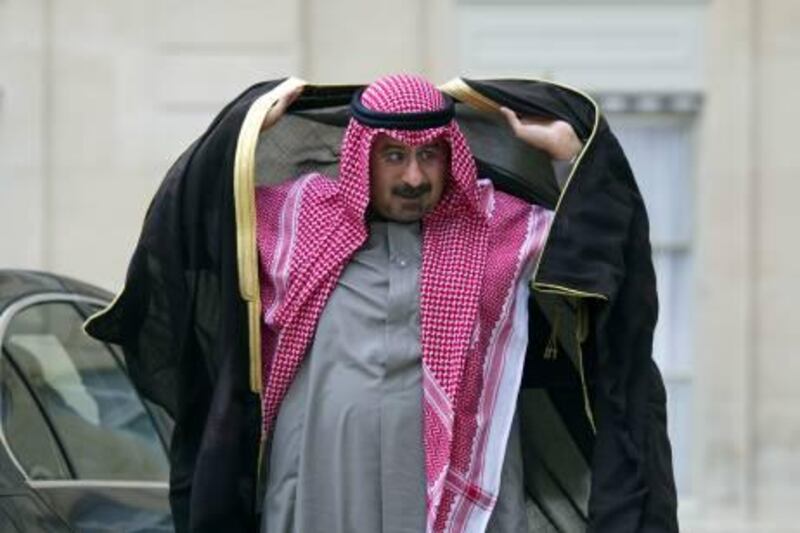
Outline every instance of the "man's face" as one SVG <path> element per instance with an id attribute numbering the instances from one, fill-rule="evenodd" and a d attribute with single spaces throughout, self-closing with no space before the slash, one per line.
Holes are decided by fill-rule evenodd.
<path id="1" fill-rule="evenodd" d="M 396 140 L 385 134 L 379 134 L 374 141 L 370 157 L 370 196 L 372 208 L 386 219 L 402 222 L 416 222 L 433 209 L 441 197 L 449 169 L 449 151 L 447 143 L 441 140 L 417 146 L 411 146 Z"/>

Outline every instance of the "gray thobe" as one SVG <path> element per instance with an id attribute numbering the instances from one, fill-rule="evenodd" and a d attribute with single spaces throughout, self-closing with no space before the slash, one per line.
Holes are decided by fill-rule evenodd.
<path id="1" fill-rule="evenodd" d="M 369 239 L 345 268 L 322 313 L 312 345 L 281 406 L 271 440 L 261 533 L 418 533 L 425 530 L 425 477 L 422 432 L 422 387 L 419 324 L 419 278 L 421 263 L 420 225 L 377 221 L 370 223 Z M 508 445 L 503 466 L 500 495 L 487 530 L 496 533 L 527 531 L 518 425 L 515 419 Z"/>

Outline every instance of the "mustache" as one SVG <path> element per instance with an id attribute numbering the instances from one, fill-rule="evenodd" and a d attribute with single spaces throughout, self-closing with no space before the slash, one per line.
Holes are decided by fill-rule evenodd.
<path id="1" fill-rule="evenodd" d="M 430 192 L 432 188 L 430 184 L 423 184 L 417 187 L 413 187 L 406 185 L 400 185 L 392 188 L 392 194 L 407 199 L 416 199 Z"/>

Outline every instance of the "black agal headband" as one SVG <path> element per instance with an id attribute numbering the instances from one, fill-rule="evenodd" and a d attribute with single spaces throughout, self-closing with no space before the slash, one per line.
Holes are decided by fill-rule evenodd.
<path id="1" fill-rule="evenodd" d="M 354 119 L 368 127 L 407 130 L 421 130 L 439 127 L 447 125 L 455 116 L 455 109 L 453 100 L 447 95 L 443 94 L 445 104 L 444 108 L 435 111 L 408 113 L 388 113 L 371 110 L 363 105 L 361 98 L 364 89 L 360 89 L 354 93 L 350 106 L 351 114 Z"/>

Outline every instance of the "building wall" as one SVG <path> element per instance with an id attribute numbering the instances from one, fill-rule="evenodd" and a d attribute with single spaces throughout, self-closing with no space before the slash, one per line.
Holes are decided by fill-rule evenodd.
<path id="1" fill-rule="evenodd" d="M 797 531 L 792 513 L 800 502 L 800 418 L 798 412 L 800 396 L 793 376 L 800 376 L 800 365 L 794 355 L 800 334 L 792 324 L 792 304 L 800 295 L 794 280 L 798 271 L 798 253 L 791 243 L 800 219 L 790 200 L 798 191 L 799 152 L 792 149 L 791 125 L 800 109 L 793 101 L 794 85 L 800 77 L 800 5 L 790 1 L 740 1 L 712 2 L 708 28 L 709 58 L 706 111 L 701 141 L 700 180 L 698 184 L 698 248 L 701 252 L 697 300 L 700 334 L 697 344 L 703 405 L 697 412 L 699 458 L 695 473 L 703 490 L 695 513 L 699 522 L 719 531 Z"/>
<path id="2" fill-rule="evenodd" d="M 299 70 L 303 55 L 298 3 L 269 0 L 196 1 L 191 3 L 153 0 L 112 4 L 91 0 L 0 0 L 0 91 L 0 179 L 4 193 L 0 198 L 0 265 L 46 269 L 90 280 L 113 289 L 120 285 L 149 200 L 171 162 L 196 138 L 225 103 L 255 81 L 280 77 Z"/>
<path id="3" fill-rule="evenodd" d="M 43 14 L 40 2 L 0 0 L 0 264 L 6 265 L 42 267 L 45 256 L 45 226 L 46 220 L 45 197 L 45 175 L 48 131 L 43 103 L 46 99 L 44 43 Z"/>
<path id="4" fill-rule="evenodd" d="M 756 3 L 754 38 L 754 129 L 752 142 L 754 153 L 754 192 L 751 196 L 755 203 L 753 252 L 756 286 L 754 306 L 757 310 L 755 352 L 749 355 L 755 360 L 753 380 L 757 401 L 753 438 L 757 452 L 754 467 L 756 509 L 761 518 L 783 513 L 785 517 L 800 504 L 800 416 L 800 388 L 795 377 L 800 377 L 800 360 L 796 356 L 800 342 L 800 329 L 796 325 L 796 302 L 800 297 L 799 266 L 797 246 L 800 215 L 796 202 L 800 195 L 800 151 L 794 149 L 796 135 L 794 125 L 800 121 L 800 105 L 797 101 L 797 87 L 800 82 L 800 3 L 772 1 Z"/>

